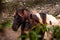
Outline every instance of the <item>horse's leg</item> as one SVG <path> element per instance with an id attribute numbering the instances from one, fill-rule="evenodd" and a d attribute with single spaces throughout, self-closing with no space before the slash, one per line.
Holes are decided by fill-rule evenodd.
<path id="1" fill-rule="evenodd" d="M 53 34 L 54 30 L 52 29 L 53 30 L 49 30 L 45 32 L 44 37 L 45 40 L 53 40 Z M 51 26 L 50 28 L 52 28 Z"/>
<path id="2" fill-rule="evenodd" d="M 25 35 L 23 31 L 24 31 L 24 27 L 22 25 L 21 30 L 21 36 L 24 36 Z M 21 37 L 21 40 L 25 40 L 25 38 L 23 37 Z"/>
<path id="3" fill-rule="evenodd" d="M 21 30 L 21 35 L 25 37 L 20 38 L 22 39 L 20 40 L 27 40 L 29 38 L 26 38 L 28 34 L 28 33 L 23 32 L 25 31 L 25 29 L 24 31 L 25 27 L 26 26 L 22 25 Z"/>
<path id="4" fill-rule="evenodd" d="M 53 34 L 50 30 L 49 32 L 45 32 L 44 39 L 47 40 L 53 40 L 53 38 L 52 34 Z"/>
<path id="5" fill-rule="evenodd" d="M 38 35 L 38 40 L 43 40 L 44 34 L 45 33 L 41 30 Z"/>

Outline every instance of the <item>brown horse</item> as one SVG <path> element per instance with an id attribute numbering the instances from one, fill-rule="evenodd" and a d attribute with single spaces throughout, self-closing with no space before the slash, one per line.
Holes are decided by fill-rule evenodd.
<path id="1" fill-rule="evenodd" d="M 17 10 L 16 11 L 16 12 L 14 16 L 13 25 L 12 27 L 14 31 L 17 31 L 21 24 L 22 25 L 26 26 L 25 30 L 26 29 L 30 29 L 31 26 L 32 28 L 32 25 L 36 25 L 34 24 L 39 22 L 39 19 L 35 16 L 37 15 L 33 15 L 33 14 L 30 10 L 24 9 L 19 9 Z M 29 24 L 29 28 L 28 26 Z"/>
<path id="2" fill-rule="evenodd" d="M 34 26 L 38 23 L 39 23 L 39 18 L 29 10 L 22 8 L 24 9 L 20 9 L 16 10 L 16 14 L 15 12 L 13 23 L 12 28 L 14 31 L 17 31 L 20 26 L 21 26 L 21 34 L 27 34 L 27 32 L 29 32 L 32 28 Z M 44 16 L 45 18 L 45 14 L 43 12 L 44 17 L 43 15 L 43 21 L 44 19 L 45 20 Z M 24 40 L 24 39 L 25 38 L 21 39 Z M 45 23 L 44 21 L 42 22 Z M 42 17 L 42 16 L 41 15 L 41 17 Z"/>

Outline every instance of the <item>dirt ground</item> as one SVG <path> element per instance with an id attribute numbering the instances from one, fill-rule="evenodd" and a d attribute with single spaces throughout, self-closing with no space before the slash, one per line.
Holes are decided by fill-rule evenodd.
<path id="1" fill-rule="evenodd" d="M 19 32 L 21 32 L 19 27 L 19 30 L 16 32 L 11 29 L 13 28 L 5 28 L 4 30 L 0 30 L 0 40 L 21 40 L 17 37 L 19 37 L 21 33 Z M 59 23 L 60 25 L 60 19 L 58 19 Z"/>
<path id="2" fill-rule="evenodd" d="M 16 32 L 13 31 L 12 28 L 5 28 L 4 30 L 0 30 L 0 40 L 21 40 L 19 39 L 18 38 L 20 35 L 20 29 Z"/>

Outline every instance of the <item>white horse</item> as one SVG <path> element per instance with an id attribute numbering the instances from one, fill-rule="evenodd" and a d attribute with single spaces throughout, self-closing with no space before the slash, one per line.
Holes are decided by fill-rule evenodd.
<path id="1" fill-rule="evenodd" d="M 59 21 L 53 16 L 48 14 L 41 13 L 37 13 L 35 14 L 39 20 L 40 23 L 43 24 L 44 24 L 43 21 L 45 21 L 47 25 L 47 27 L 52 28 L 54 27 L 52 26 L 59 26 Z M 49 40 L 51 40 L 53 36 L 52 37 L 53 33 L 53 29 L 52 31 L 46 31 L 44 35 L 44 39 Z M 40 15 L 42 14 L 42 16 Z M 44 18 L 45 18 L 45 19 L 44 20 Z"/>

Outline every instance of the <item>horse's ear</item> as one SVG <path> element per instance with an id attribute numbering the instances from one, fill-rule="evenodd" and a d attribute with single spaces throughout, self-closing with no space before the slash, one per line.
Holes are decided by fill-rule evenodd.
<path id="1" fill-rule="evenodd" d="M 27 16 L 28 15 L 28 11 L 26 10 L 24 10 L 24 15 Z"/>
<path id="2" fill-rule="evenodd" d="M 23 14 L 23 10 L 18 10 L 17 14 L 22 17 L 24 13 Z"/>

